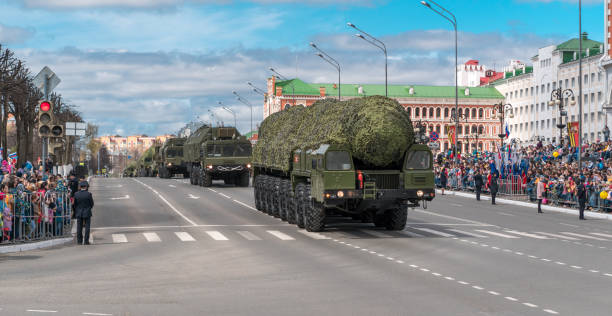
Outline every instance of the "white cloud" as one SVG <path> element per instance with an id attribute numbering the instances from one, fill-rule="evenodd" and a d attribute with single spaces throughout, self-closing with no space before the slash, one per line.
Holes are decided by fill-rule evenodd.
<path id="1" fill-rule="evenodd" d="M 189 3 L 206 4 L 231 4 L 241 1 L 233 0 L 21 0 L 26 7 L 33 8 L 62 9 L 106 8 L 120 8 L 143 9 L 174 7 Z M 263 4 L 288 3 L 294 3 L 318 5 L 334 5 L 338 4 L 343 5 L 347 4 L 354 5 L 372 5 L 377 2 L 388 2 L 381 0 L 337 0 L 333 1 L 327 0 L 246 0 L 245 2 L 249 2 Z"/>
<path id="2" fill-rule="evenodd" d="M 20 43 L 24 42 L 33 36 L 34 31 L 30 29 L 19 27 L 13 27 L 0 24 L 0 43 Z"/>

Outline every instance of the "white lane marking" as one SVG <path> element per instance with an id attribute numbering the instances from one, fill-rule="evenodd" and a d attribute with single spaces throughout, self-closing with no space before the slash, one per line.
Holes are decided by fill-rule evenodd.
<path id="1" fill-rule="evenodd" d="M 424 237 L 425 236 L 414 232 L 408 231 L 399 231 L 397 232 L 403 235 L 406 235 L 412 238 Z"/>
<path id="2" fill-rule="evenodd" d="M 525 232 L 523 232 L 512 230 L 505 230 L 505 232 L 506 232 L 522 236 L 538 239 L 551 239 L 548 237 L 542 236 Z"/>
<path id="3" fill-rule="evenodd" d="M 113 243 L 126 243 L 128 242 L 127 238 L 125 234 L 112 234 Z"/>
<path id="4" fill-rule="evenodd" d="M 417 212 L 435 216 L 457 220 L 474 224 L 479 224 L 485 226 L 493 226 L 493 225 L 480 222 L 461 218 L 448 215 L 440 214 L 433 212 L 417 209 L 411 210 L 413 212 Z"/>
<path id="5" fill-rule="evenodd" d="M 559 265 L 566 265 L 566 264 L 562 262 L 556 261 L 555 263 Z"/>
<path id="6" fill-rule="evenodd" d="M 553 310 L 548 309 L 544 309 L 543 311 L 551 314 L 559 314 L 559 313 Z"/>
<path id="7" fill-rule="evenodd" d="M 244 238 L 248 240 L 261 240 L 261 238 L 248 231 L 238 231 L 236 232 Z"/>
<path id="8" fill-rule="evenodd" d="M 604 275 L 611 277 L 612 277 L 612 274 L 608 273 L 604 273 Z"/>
<path id="9" fill-rule="evenodd" d="M 257 211 L 257 209 L 256 208 L 249 205 L 240 201 L 233 199 L 233 201 L 243 206 L 252 210 Z"/>
<path id="10" fill-rule="evenodd" d="M 489 294 L 496 295 L 496 296 L 500 295 L 500 293 L 493 291 L 488 291 Z"/>
<path id="11" fill-rule="evenodd" d="M 267 232 L 272 235 L 282 240 L 295 240 L 294 238 L 290 236 L 279 231 L 272 230 L 268 230 Z"/>
<path id="12" fill-rule="evenodd" d="M 412 229 L 416 229 L 422 231 L 428 232 L 428 233 L 443 237 L 457 237 L 454 235 L 427 228 L 417 228 L 411 227 Z"/>
<path id="13" fill-rule="evenodd" d="M 463 205 L 454 203 L 449 203 L 452 205 L 458 207 L 463 207 Z"/>
<path id="14" fill-rule="evenodd" d="M 209 188 L 208 190 L 212 191 L 213 192 L 217 193 L 219 192 L 213 189 Z"/>
<path id="15" fill-rule="evenodd" d="M 474 237 L 483 238 L 488 238 L 488 236 L 478 234 L 471 232 L 464 231 L 456 229 L 449 229 L 447 230 L 452 231 L 461 234 Z"/>
<path id="16" fill-rule="evenodd" d="M 359 231 L 365 234 L 379 238 L 393 238 L 394 236 L 378 231 L 374 230 L 363 229 Z"/>
<path id="17" fill-rule="evenodd" d="M 568 235 L 580 237 L 590 239 L 602 241 L 608 241 L 607 239 L 599 238 L 600 237 L 595 237 L 587 235 L 580 234 L 571 232 L 559 232 L 562 234 L 566 234 Z"/>
<path id="18" fill-rule="evenodd" d="M 176 186 L 171 184 L 167 186 L 170 186 L 168 187 L 176 188 Z"/>
<path id="19" fill-rule="evenodd" d="M 225 241 L 230 240 L 218 231 L 205 231 L 209 236 L 215 240 L 221 241 Z"/>
<path id="20" fill-rule="evenodd" d="M 39 310 L 29 309 L 25 311 L 29 312 L 46 313 L 57 313 L 57 311 L 47 310 Z"/>
<path id="21" fill-rule="evenodd" d="M 195 240 L 189 233 L 185 232 L 175 232 L 175 234 L 181 241 L 186 242 L 191 241 L 195 241 Z"/>
<path id="22" fill-rule="evenodd" d="M 301 229 L 299 229 L 298 232 L 303 234 L 311 238 L 320 240 L 323 239 L 330 239 L 330 237 L 324 235 L 319 233 L 313 232 L 309 232 L 305 230 Z"/>
<path id="23" fill-rule="evenodd" d="M 464 281 L 459 281 L 457 282 L 463 285 L 469 285 L 469 283 Z"/>
<path id="24" fill-rule="evenodd" d="M 456 280 L 452 277 L 447 277 L 449 276 L 446 277 L 444 278 L 451 281 Z"/>
<path id="25" fill-rule="evenodd" d="M 156 233 L 152 232 L 145 232 L 143 233 L 142 233 L 145 238 L 148 242 L 161 242 L 161 240 L 159 236 Z"/>
<path id="26" fill-rule="evenodd" d="M 432 275 L 440 277 L 441 275 L 441 274 L 436 272 L 432 272 Z"/>
<path id="27" fill-rule="evenodd" d="M 536 308 L 539 306 L 531 303 L 524 302 L 526 303 L 523 303 L 523 305 L 534 308 Z"/>
<path id="28" fill-rule="evenodd" d="M 233 199 L 231 197 L 222 193 L 217 193 L 220 195 L 226 198 L 231 199 Z"/>
<path id="29" fill-rule="evenodd" d="M 271 227 L 288 226 L 292 226 L 288 224 L 242 224 L 234 225 L 218 224 L 202 225 L 182 225 L 148 226 L 126 226 L 104 227 L 99 227 L 91 228 L 91 230 L 106 230 L 129 229 L 150 229 L 171 228 L 182 228 L 205 227 Z M 77 227 L 74 224 L 73 227 Z"/>
<path id="30" fill-rule="evenodd" d="M 507 297 L 504 298 L 511 301 L 518 301 L 518 299 L 511 297 L 507 296 Z"/>
<path id="31" fill-rule="evenodd" d="M 114 314 L 98 313 L 94 313 L 86 312 L 81 313 L 84 315 L 101 316 L 111 316 Z"/>
<path id="32" fill-rule="evenodd" d="M 582 269 L 582 267 L 573 265 L 570 267 L 577 269 Z"/>
<path id="33" fill-rule="evenodd" d="M 130 196 L 128 195 L 126 195 L 122 197 L 110 198 L 110 200 L 123 200 L 130 199 Z"/>
<path id="34" fill-rule="evenodd" d="M 507 213 L 501 212 L 497 212 L 498 214 L 506 216 L 515 216 L 515 215 Z"/>
<path id="35" fill-rule="evenodd" d="M 407 222 L 406 225 L 423 225 L 444 226 L 465 226 L 486 227 L 495 226 L 497 225 L 488 224 L 484 224 L 464 223 L 440 223 L 428 222 L 425 224 L 421 222 Z"/>
<path id="36" fill-rule="evenodd" d="M 512 239 L 520 238 L 520 237 L 508 235 L 496 232 L 485 230 L 476 230 L 476 231 L 500 237 Z"/>
<path id="37" fill-rule="evenodd" d="M 192 195 L 194 194 L 189 194 L 188 197 L 192 199 L 198 199 L 201 197 L 197 196 Z"/>
<path id="38" fill-rule="evenodd" d="M 568 224 L 564 223 L 558 223 L 561 225 L 572 227 L 581 227 L 577 225 Z"/>
<path id="39" fill-rule="evenodd" d="M 431 270 L 424 268 L 420 268 L 421 271 L 425 272 L 429 272 Z"/>
<path id="40" fill-rule="evenodd" d="M 590 272 L 595 273 L 599 273 L 599 271 L 597 270 L 589 270 Z"/>
<path id="41" fill-rule="evenodd" d="M 473 288 L 479 290 L 481 290 L 485 289 L 479 286 L 474 285 L 473 287 L 472 285 Z"/>
<path id="42" fill-rule="evenodd" d="M 570 237 L 557 234 L 550 233 L 544 232 L 535 232 L 535 233 L 543 235 L 545 235 L 553 237 L 565 239 L 570 240 L 579 240 L 578 238 Z"/>
<path id="43" fill-rule="evenodd" d="M 591 233 L 589 234 L 596 235 L 602 237 L 612 238 L 612 235 L 603 233 Z"/>
<path id="44" fill-rule="evenodd" d="M 148 185 L 136 179 L 132 179 L 135 181 L 143 185 L 158 195 L 158 197 L 168 205 L 173 211 L 179 215 L 188 222 L 194 226 L 198 226 L 195 222 L 188 218 L 183 214 L 179 211 L 171 204 L 160 194 L 158 192 Z"/>

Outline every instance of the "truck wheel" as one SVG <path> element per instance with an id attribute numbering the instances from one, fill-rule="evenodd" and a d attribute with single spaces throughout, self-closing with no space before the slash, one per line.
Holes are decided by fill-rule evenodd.
<path id="1" fill-rule="evenodd" d="M 272 215 L 274 211 L 273 198 L 273 186 L 274 178 L 270 176 L 266 176 L 265 187 L 265 196 L 266 206 L 265 211 L 267 214 Z"/>
<path id="2" fill-rule="evenodd" d="M 399 208 L 390 209 L 385 211 L 386 223 L 385 228 L 388 230 L 402 230 L 405 228 L 407 220 L 407 209 L 404 207 L 397 207 Z"/>
<path id="3" fill-rule="evenodd" d="M 212 176 L 209 172 L 205 171 L 202 171 L 202 186 L 206 187 L 210 187 L 212 184 Z"/>
<path id="4" fill-rule="evenodd" d="M 286 193 L 287 207 L 286 211 L 287 215 L 287 222 L 290 224 L 296 224 L 296 208 L 297 204 L 296 200 L 295 195 L 293 192 L 291 182 L 287 180 L 288 184 L 288 185 Z"/>
<path id="5" fill-rule="evenodd" d="M 304 195 L 305 185 L 301 183 L 297 185 L 296 190 L 296 194 L 294 197 L 295 209 L 295 213 L 296 223 L 299 228 L 304 228 L 303 197 Z"/>
<path id="6" fill-rule="evenodd" d="M 319 232 L 324 229 L 325 213 L 325 208 L 323 204 L 317 202 L 313 202 L 308 204 L 306 210 L 305 223 L 305 227 L 307 231 L 314 232 Z"/>
<path id="7" fill-rule="evenodd" d="M 185 178 L 185 179 L 190 177 L 190 173 L 188 172 L 184 172 L 183 174 L 183 178 Z"/>
<path id="8" fill-rule="evenodd" d="M 271 215 L 277 218 L 279 218 L 281 209 L 280 208 L 280 196 L 281 198 L 280 190 L 281 188 L 280 179 L 276 177 L 274 177 L 274 179 L 272 183 L 272 198 L 273 210 Z"/>
<path id="9" fill-rule="evenodd" d="M 374 217 L 373 222 L 376 227 L 386 227 L 387 223 L 387 218 L 386 214 L 374 214 Z"/>
<path id="10" fill-rule="evenodd" d="M 189 176 L 190 182 L 190 184 L 193 185 L 195 184 L 194 171 L 193 173 L 194 169 L 193 168 L 191 173 L 190 174 L 190 178 Z"/>
<path id="11" fill-rule="evenodd" d="M 260 194 L 259 192 L 261 202 L 262 210 L 263 214 L 268 212 L 268 186 L 267 188 L 268 180 L 268 176 L 263 175 L 265 176 L 260 176 L 259 187 L 260 185 Z"/>
<path id="12" fill-rule="evenodd" d="M 253 183 L 254 191 L 253 189 L 254 195 L 255 205 L 257 210 L 261 211 L 262 209 L 260 197 L 260 191 L 259 182 L 261 178 L 260 176 L 259 176 L 254 179 Z"/>
<path id="13" fill-rule="evenodd" d="M 287 180 L 281 180 L 280 184 L 280 188 L 279 211 L 281 220 L 286 221 L 288 220 L 288 213 L 289 207 L 288 209 L 289 199 L 288 185 L 289 181 Z"/>
<path id="14" fill-rule="evenodd" d="M 250 178 L 249 177 L 249 172 L 244 172 L 240 175 L 239 180 L 239 181 L 235 182 L 241 187 L 248 187 Z"/>

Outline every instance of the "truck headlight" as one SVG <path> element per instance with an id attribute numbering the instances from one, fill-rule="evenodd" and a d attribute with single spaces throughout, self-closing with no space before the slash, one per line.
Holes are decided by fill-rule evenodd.
<path id="1" fill-rule="evenodd" d="M 250 163 L 245 166 L 250 169 L 251 168 L 251 164 Z"/>
<path id="2" fill-rule="evenodd" d="M 172 163 L 168 163 L 168 167 L 172 167 Z"/>
<path id="3" fill-rule="evenodd" d="M 339 198 L 343 198 L 344 196 L 344 192 L 340 190 L 340 191 L 337 192 L 338 199 Z"/>
<path id="4" fill-rule="evenodd" d="M 207 168 L 207 169 L 212 170 L 213 168 L 213 166 L 212 165 L 208 165 Z"/>
<path id="5" fill-rule="evenodd" d="M 419 198 L 420 198 L 424 196 L 424 192 L 422 190 L 418 190 L 416 193 Z"/>

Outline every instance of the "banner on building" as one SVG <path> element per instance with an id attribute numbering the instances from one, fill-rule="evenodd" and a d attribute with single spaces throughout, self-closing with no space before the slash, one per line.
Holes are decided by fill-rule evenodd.
<path id="1" fill-rule="evenodd" d="M 567 124 L 568 134 L 571 148 L 572 147 L 577 147 L 579 143 L 580 139 L 578 138 L 580 137 L 579 130 L 579 122 L 568 122 Z"/>
<path id="2" fill-rule="evenodd" d="M 451 145 L 452 147 L 455 142 L 455 126 L 447 126 L 447 134 L 450 145 Z"/>

